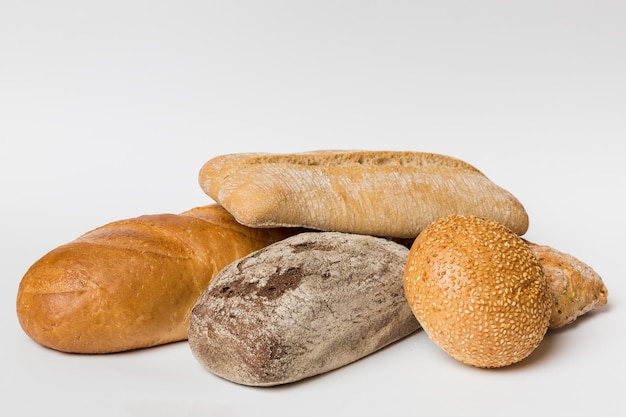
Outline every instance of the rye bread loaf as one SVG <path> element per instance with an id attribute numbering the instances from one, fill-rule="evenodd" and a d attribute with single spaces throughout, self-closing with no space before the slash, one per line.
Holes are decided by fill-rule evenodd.
<path id="1" fill-rule="evenodd" d="M 404 296 L 402 285 L 403 273 L 408 254 L 408 248 L 388 240 L 370 236 L 331 232 L 311 232 L 297 235 L 271 245 L 230 264 L 219 273 L 192 310 L 188 339 L 193 354 L 204 367 L 216 375 L 236 383 L 254 386 L 268 386 L 289 383 L 336 369 L 366 356 L 416 331 L 419 327 Z"/>
<path id="2" fill-rule="evenodd" d="M 337 151 L 328 150 L 293 154 L 273 154 L 249 153 L 222 155 L 207 161 L 200 170 L 199 181 L 202 188 L 209 196 L 228 210 L 240 223 L 253 227 L 299 226 L 312 229 L 402 238 L 414 238 L 430 223 L 445 215 L 458 214 L 482 216 L 503 224 L 519 235 L 525 234 L 528 227 L 528 215 L 521 203 L 514 195 L 496 184 L 474 166 L 458 159 L 443 155 L 419 152 L 379 151 Z"/>

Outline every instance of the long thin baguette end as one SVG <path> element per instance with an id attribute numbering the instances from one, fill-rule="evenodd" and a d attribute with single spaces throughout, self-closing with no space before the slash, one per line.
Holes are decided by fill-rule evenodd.
<path id="1" fill-rule="evenodd" d="M 591 311 L 599 309 L 608 303 L 608 290 L 599 274 L 588 265 L 571 255 L 562 252 L 548 246 L 527 242 L 530 248 L 534 252 L 543 268 L 546 277 L 551 288 L 554 300 L 552 313 L 550 321 L 550 328 L 554 329 L 562 327 L 573 322 L 579 317 Z"/>

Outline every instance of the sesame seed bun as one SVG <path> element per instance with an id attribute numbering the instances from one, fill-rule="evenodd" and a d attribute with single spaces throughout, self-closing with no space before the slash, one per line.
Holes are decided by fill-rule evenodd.
<path id="1" fill-rule="evenodd" d="M 412 311 L 430 338 L 452 357 L 466 364 L 484 368 L 502 367 L 518 362 L 532 353 L 542 340 L 548 328 L 552 305 L 549 287 L 537 258 L 522 239 L 503 225 L 480 217 L 453 215 L 442 218 L 428 226 L 416 239 L 410 250 L 404 276 L 404 290 Z"/>

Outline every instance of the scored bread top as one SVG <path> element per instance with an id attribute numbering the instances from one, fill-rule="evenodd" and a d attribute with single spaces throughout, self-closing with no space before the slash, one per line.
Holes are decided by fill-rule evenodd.
<path id="1" fill-rule="evenodd" d="M 252 229 L 237 223 L 228 212 L 217 204 L 192 209 L 180 214 L 157 214 L 116 221 L 100 227 L 50 251 L 31 266 L 20 282 L 16 302 L 16 310 L 19 322 L 25 332 L 39 344 L 61 351 L 79 353 L 109 353 L 158 345 L 186 339 L 188 322 L 193 304 L 212 279 L 224 266 L 256 250 L 296 233 L 299 229 Z"/>

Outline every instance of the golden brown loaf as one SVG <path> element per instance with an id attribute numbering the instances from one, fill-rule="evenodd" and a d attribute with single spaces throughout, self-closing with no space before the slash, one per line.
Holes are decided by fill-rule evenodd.
<path id="1" fill-rule="evenodd" d="M 541 342 L 548 328 L 552 304 L 552 299 L 549 287 L 537 258 L 522 239 L 501 224 L 480 217 L 455 215 L 442 218 L 430 225 L 418 236 L 410 250 L 404 276 L 404 288 L 410 307 L 425 331 L 434 342 L 451 356 L 464 363 L 478 367 L 492 368 L 505 366 L 518 362 L 532 353 Z"/>
<path id="2" fill-rule="evenodd" d="M 252 252 L 291 235 L 297 231 L 293 229 L 252 229 L 238 223 L 219 205 L 194 208 L 179 215 L 173 214 L 148 215 L 111 223 L 86 233 L 74 241 L 56 248 L 41 258 L 27 271 L 20 284 L 17 296 L 17 313 L 21 326 L 30 337 L 40 344 L 60 351 L 80 353 L 107 353 L 147 347 L 186 339 L 188 322 L 193 305 L 214 276 L 227 264 Z"/>
<path id="3" fill-rule="evenodd" d="M 538 258 L 550 287 L 553 298 L 553 305 L 550 323 L 550 329 L 559 328 L 576 320 L 579 316 L 607 305 L 608 291 L 601 277 L 588 265 L 571 255 L 562 252 L 548 246 L 527 242 L 530 248 Z"/>
<path id="4" fill-rule="evenodd" d="M 445 215 L 458 214 L 482 216 L 501 223 L 521 236 L 528 229 L 528 216 L 523 206 L 511 193 L 496 185 L 476 168 L 460 160 L 443 155 L 415 152 L 375 151 L 316 151 L 296 154 L 232 154 L 219 156 L 206 162 L 200 171 L 199 179 L 202 189 L 214 200 L 226 208 L 241 223 L 253 227 L 299 226 L 314 229 L 401 238 L 415 238 L 425 226 Z"/>

